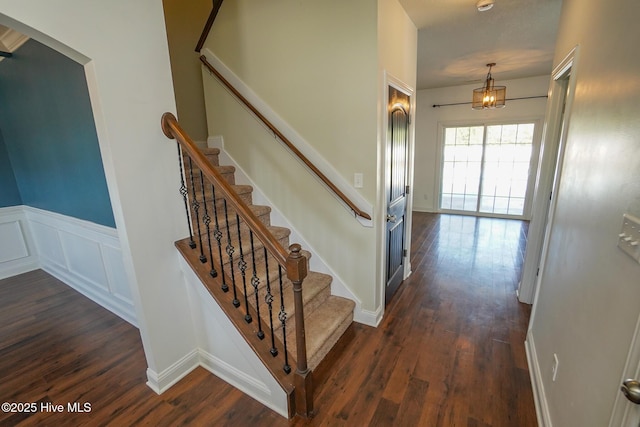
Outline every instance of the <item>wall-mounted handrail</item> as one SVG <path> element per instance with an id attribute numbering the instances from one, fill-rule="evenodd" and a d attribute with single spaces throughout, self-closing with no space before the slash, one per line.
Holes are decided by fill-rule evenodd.
<path id="1" fill-rule="evenodd" d="M 201 54 L 200 60 L 209 71 L 214 74 L 223 85 L 239 100 L 278 138 L 286 145 L 288 149 L 304 163 L 322 182 L 333 193 L 354 212 L 354 214 L 368 220 L 371 220 L 371 216 L 362 210 L 350 199 L 325 175 L 274 125 L 221 74 L 212 64 L 208 62 L 205 56 Z"/>
<path id="2" fill-rule="evenodd" d="M 203 29 L 200 37 L 195 49 L 195 50 L 199 54 L 206 40 L 220 8 L 222 4 L 223 0 L 213 0 L 213 5 L 212 9 Z"/>

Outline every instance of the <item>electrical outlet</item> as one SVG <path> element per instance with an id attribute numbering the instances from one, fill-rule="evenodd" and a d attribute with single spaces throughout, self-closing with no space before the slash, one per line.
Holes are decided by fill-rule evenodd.
<path id="1" fill-rule="evenodd" d="M 559 361 L 557 356 L 558 355 L 554 353 L 553 356 L 554 362 L 553 360 L 552 371 L 552 381 L 555 382 L 556 380 L 557 375 L 558 371 Z"/>

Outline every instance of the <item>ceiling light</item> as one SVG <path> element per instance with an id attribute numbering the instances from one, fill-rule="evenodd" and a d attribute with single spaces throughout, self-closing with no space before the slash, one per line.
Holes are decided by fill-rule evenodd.
<path id="1" fill-rule="evenodd" d="M 479 0 L 476 5 L 477 9 L 481 12 L 490 10 L 494 5 L 494 0 Z"/>
<path id="2" fill-rule="evenodd" d="M 477 110 L 500 108 L 505 107 L 506 90 L 505 86 L 494 86 L 494 80 L 491 75 L 491 68 L 497 64 L 494 63 L 486 64 L 489 68 L 484 87 L 478 88 L 473 90 L 472 109 Z"/>

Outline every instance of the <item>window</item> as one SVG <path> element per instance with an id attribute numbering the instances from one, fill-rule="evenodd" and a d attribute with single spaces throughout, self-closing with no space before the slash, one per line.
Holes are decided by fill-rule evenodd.
<path id="1" fill-rule="evenodd" d="M 444 128 L 444 134 L 440 210 L 470 212 L 504 216 L 524 216 L 527 201 L 535 125 L 534 123 L 487 125 Z"/>

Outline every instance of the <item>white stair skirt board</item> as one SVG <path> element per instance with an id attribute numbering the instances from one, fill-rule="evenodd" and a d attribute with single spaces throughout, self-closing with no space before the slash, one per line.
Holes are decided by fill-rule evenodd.
<path id="1" fill-rule="evenodd" d="M 119 239 L 115 229 L 86 221 L 47 211 L 26 206 L 15 207 L 13 214 L 4 215 L 5 211 L 0 209 L 0 235 L 2 231 L 2 224 L 7 224 L 4 220 L 15 215 L 22 216 L 19 221 L 28 253 L 26 267 L 30 268 L 24 272 L 40 268 L 47 272 L 137 328 L 137 318 L 128 280 L 125 273 Z M 15 240 L 19 237 L 14 226 L 10 226 L 9 233 Z M 0 238 L 0 248 L 9 243 Z M 4 265 L 0 264 L 0 275 L 5 273 Z M 15 210 L 22 212 L 16 215 Z"/>
<path id="2" fill-rule="evenodd" d="M 323 157 L 299 134 L 267 104 L 211 51 L 206 48 L 201 51 L 210 64 L 216 68 L 224 78 L 228 81 L 277 128 L 292 142 L 301 153 L 305 156 L 341 191 L 361 209 L 373 217 L 373 206 L 346 180 L 339 174 L 327 160 Z M 373 227 L 373 221 L 355 215 L 356 220 L 365 227 Z M 337 201 L 343 205 L 352 217 L 354 212 L 340 199 L 334 195 Z M 210 77 L 216 79 L 215 75 Z"/>
<path id="3" fill-rule="evenodd" d="M 259 205 L 266 205 L 271 207 L 271 224 L 287 228 L 291 231 L 290 241 L 299 243 L 306 250 L 313 254 L 309 261 L 311 270 L 327 274 L 333 277 L 331 285 L 331 294 L 349 299 L 356 303 L 354 311 L 354 321 L 370 326 L 376 327 L 382 319 L 383 307 L 379 307 L 377 311 L 364 310 L 359 299 L 353 293 L 339 276 L 328 265 L 317 253 L 318 253 L 290 223 L 286 218 L 264 194 L 259 185 L 252 181 L 245 172 L 237 163 L 224 149 L 224 138 L 221 136 L 212 136 L 208 138 L 208 147 L 220 149 L 219 158 L 220 164 L 235 166 L 235 183 L 243 185 L 249 185 L 253 187 L 252 195 L 254 204 Z"/>
<path id="4" fill-rule="evenodd" d="M 228 318 L 184 259 L 180 256 L 180 265 L 186 281 L 195 329 L 199 347 L 198 352 L 200 365 L 215 375 L 276 412 L 286 418 L 288 417 L 287 395 L 260 360 L 249 345 Z"/>
<path id="5" fill-rule="evenodd" d="M 529 330 L 525 344 L 526 355 L 529 368 L 537 417 L 539 427 L 552 427 L 550 415 L 540 369 L 533 336 Z"/>
<path id="6" fill-rule="evenodd" d="M 0 279 L 10 277 L 37 269 L 39 266 L 36 249 L 28 222 L 24 211 L 23 206 L 10 207 L 0 208 Z"/>

